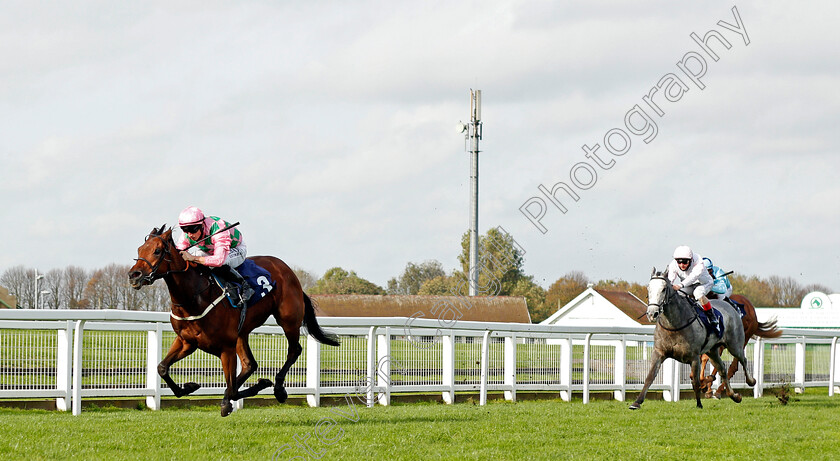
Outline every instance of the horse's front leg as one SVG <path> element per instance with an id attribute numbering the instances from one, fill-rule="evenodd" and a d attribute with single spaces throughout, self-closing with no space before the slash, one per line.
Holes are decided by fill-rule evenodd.
<path id="1" fill-rule="evenodd" d="M 227 348 L 222 351 L 220 358 L 222 362 L 222 367 L 226 383 L 226 388 L 223 399 L 221 403 L 221 416 L 224 417 L 229 415 L 234 410 L 231 401 L 235 400 L 238 389 L 236 377 L 237 361 L 235 348 Z"/>
<path id="2" fill-rule="evenodd" d="M 701 394 L 700 375 L 700 366 L 701 358 L 698 356 L 693 359 L 691 364 L 692 374 L 692 386 L 694 391 L 697 404 L 697 408 L 702 408 L 701 397 L 700 399 Z"/>
<path id="3" fill-rule="evenodd" d="M 741 402 L 742 398 L 740 394 L 733 391 L 730 385 L 729 379 L 725 373 L 721 372 L 720 375 L 724 388 L 727 392 L 727 396 L 737 403 Z M 720 370 L 725 370 L 724 364 L 719 354 L 719 349 L 715 347 L 709 350 L 707 354 L 708 354 L 714 366 Z"/>
<path id="4" fill-rule="evenodd" d="M 167 354 L 158 365 L 158 373 L 172 391 L 175 396 L 179 398 L 190 394 L 200 388 L 199 384 L 192 382 L 185 383 L 183 387 L 179 386 L 169 375 L 169 367 L 175 363 L 188 356 L 195 351 L 196 346 L 184 341 L 177 335 Z"/>
<path id="5" fill-rule="evenodd" d="M 248 379 L 258 368 L 258 364 L 254 357 L 249 345 L 247 336 L 241 337 L 237 340 L 236 352 L 242 365 L 241 373 L 236 377 L 235 386 L 237 390 L 242 387 Z M 258 380 L 258 382 L 245 390 L 236 392 L 233 398 L 235 400 L 253 396 L 257 394 L 262 390 L 274 386 L 271 381 L 263 378 Z"/>
<path id="6" fill-rule="evenodd" d="M 652 363 L 644 385 L 639 395 L 632 405 L 628 408 L 632 410 L 639 409 L 645 399 L 646 393 L 657 375 L 665 357 L 659 353 L 656 349 L 654 349 L 651 357 Z"/>

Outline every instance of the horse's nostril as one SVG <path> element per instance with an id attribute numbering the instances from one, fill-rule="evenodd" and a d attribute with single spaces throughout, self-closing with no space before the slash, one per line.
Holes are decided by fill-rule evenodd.
<path id="1" fill-rule="evenodd" d="M 130 273 L 129 276 L 130 279 L 134 279 L 138 278 L 142 275 L 140 271 L 138 270 L 137 270 Z"/>

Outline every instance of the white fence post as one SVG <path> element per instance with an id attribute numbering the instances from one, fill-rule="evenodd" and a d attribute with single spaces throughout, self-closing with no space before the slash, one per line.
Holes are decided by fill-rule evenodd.
<path id="1" fill-rule="evenodd" d="M 681 391 L 680 387 L 681 377 L 681 363 L 677 361 L 674 361 L 672 387 L 673 391 L 672 398 L 672 402 L 676 402 L 680 400 L 680 395 Z"/>
<path id="2" fill-rule="evenodd" d="M 480 405 L 483 406 L 487 404 L 487 390 L 489 375 L 489 362 L 490 346 L 489 348 L 490 331 L 486 330 L 482 338 L 480 364 Z"/>
<path id="3" fill-rule="evenodd" d="M 447 404 L 453 404 L 455 400 L 454 379 L 455 373 L 454 349 L 455 345 L 454 334 L 451 330 L 448 334 L 443 334 L 441 338 L 442 354 L 442 385 L 448 389 L 442 392 L 442 400 Z"/>
<path id="4" fill-rule="evenodd" d="M 504 391 L 504 396 L 507 401 L 516 402 L 516 376 L 517 362 L 516 358 L 517 352 L 517 338 L 515 334 L 505 337 L 504 348 L 505 357 L 504 364 L 504 382 L 506 387 L 509 385 L 510 389 Z"/>
<path id="5" fill-rule="evenodd" d="M 57 330 L 56 361 L 56 388 L 64 395 L 56 399 L 56 408 L 60 411 L 70 411 L 71 407 L 73 350 L 71 346 L 73 334 L 73 322 L 68 320 L 66 323 L 66 328 Z"/>
<path id="6" fill-rule="evenodd" d="M 673 402 L 673 380 L 675 364 L 676 364 L 675 360 L 669 358 L 664 361 L 661 367 L 660 373 L 663 383 L 666 387 L 663 391 L 663 400 L 670 402 Z"/>
<path id="7" fill-rule="evenodd" d="M 73 379 L 72 402 L 72 413 L 75 417 L 81 413 L 81 398 L 82 376 L 83 331 L 85 322 L 84 320 L 77 320 L 75 326 L 73 346 Z"/>
<path id="8" fill-rule="evenodd" d="M 565 401 L 571 401 L 572 395 L 572 386 L 573 348 L 573 342 L 570 335 L 567 339 L 561 340 L 560 363 L 560 385 L 568 390 L 560 390 L 560 398 Z"/>
<path id="9" fill-rule="evenodd" d="M 367 372 L 366 381 L 367 387 L 366 403 L 367 407 L 373 407 L 375 400 L 375 389 L 377 381 L 376 358 L 376 350 L 377 340 L 375 332 L 377 327 L 373 326 L 369 329 L 367 336 Z"/>
<path id="10" fill-rule="evenodd" d="M 378 352 L 376 377 L 376 382 L 379 388 L 383 389 L 379 395 L 378 404 L 386 406 L 390 405 L 391 389 L 391 327 L 384 327 L 384 334 L 378 335 Z"/>
<path id="11" fill-rule="evenodd" d="M 590 369 L 589 365 L 590 355 L 590 346 L 592 334 L 588 333 L 585 337 L 584 347 L 583 366 L 583 403 L 588 405 L 589 401 L 589 387 Z"/>
<path id="12" fill-rule="evenodd" d="M 806 358 L 806 351 L 805 336 L 802 337 L 798 337 L 795 346 L 795 370 L 794 383 L 802 386 L 795 386 L 795 393 L 804 393 Z"/>
<path id="13" fill-rule="evenodd" d="M 320 384 L 321 358 L 321 350 L 320 343 L 311 335 L 306 335 L 306 387 L 313 389 L 312 394 L 306 395 L 308 405 L 311 407 L 318 407 L 320 404 L 321 382 Z"/>
<path id="14" fill-rule="evenodd" d="M 764 379 L 763 354 L 764 344 L 761 337 L 756 337 L 753 347 L 753 376 L 756 381 L 753 391 L 754 398 L 760 398 L 763 394 L 763 383 Z"/>
<path id="15" fill-rule="evenodd" d="M 146 406 L 152 410 L 160 410 L 161 388 L 161 378 L 157 371 L 157 367 L 162 359 L 162 324 L 157 324 L 155 330 L 148 330 L 147 344 L 146 388 L 150 390 L 151 394 L 146 396 Z"/>
<path id="16" fill-rule="evenodd" d="M 840 391 L 840 387 L 835 385 L 837 381 L 836 376 L 838 365 L 838 355 L 836 352 L 838 337 L 834 336 L 832 339 L 831 343 L 829 371 L 829 390 L 828 395 L 833 396 L 836 391 Z"/>
<path id="17" fill-rule="evenodd" d="M 614 398 L 618 401 L 625 401 L 626 395 L 626 340 L 623 334 L 620 341 L 615 341 L 614 344 L 615 349 L 614 360 L 614 384 L 620 388 L 614 391 Z"/>

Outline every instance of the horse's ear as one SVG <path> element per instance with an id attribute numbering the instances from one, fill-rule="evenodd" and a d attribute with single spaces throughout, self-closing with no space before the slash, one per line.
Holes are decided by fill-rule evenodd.
<path id="1" fill-rule="evenodd" d="M 656 274 L 656 272 L 655 265 L 652 269 L 652 271 L 650 277 L 653 278 Z"/>

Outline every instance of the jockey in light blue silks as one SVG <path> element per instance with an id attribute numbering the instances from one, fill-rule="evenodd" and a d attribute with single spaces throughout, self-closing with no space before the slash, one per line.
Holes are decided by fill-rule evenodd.
<path id="1" fill-rule="evenodd" d="M 733 288 L 728 278 L 725 273 L 720 267 L 713 265 L 712 261 L 708 258 L 703 258 L 704 266 L 712 277 L 714 281 L 710 292 L 717 294 L 720 299 L 728 298 L 732 294 Z"/>
<path id="2" fill-rule="evenodd" d="M 731 305 L 737 309 L 742 318 L 744 317 L 745 313 L 744 305 L 731 299 L 733 288 L 724 270 L 719 267 L 714 265 L 712 261 L 708 258 L 703 258 L 704 265 L 714 282 L 711 290 L 712 298 L 722 299 L 726 301 Z"/>

